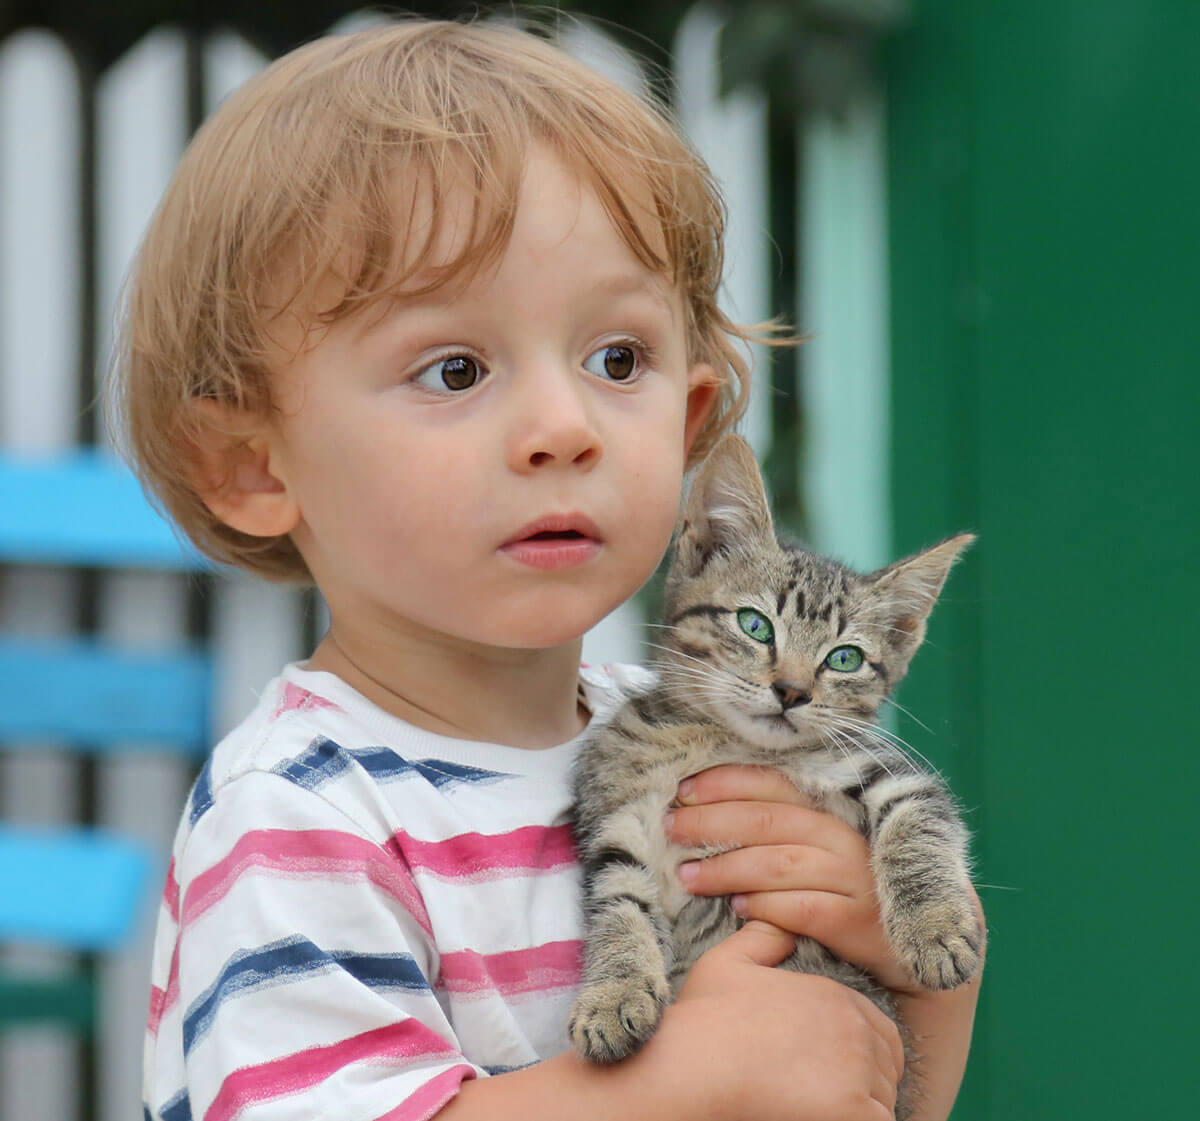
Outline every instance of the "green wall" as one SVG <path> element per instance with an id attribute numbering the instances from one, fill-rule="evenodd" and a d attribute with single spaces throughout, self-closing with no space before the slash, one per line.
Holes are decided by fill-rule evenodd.
<path id="1" fill-rule="evenodd" d="M 1173 1118 L 1198 1115 L 1196 942 L 1200 933 L 1198 672 L 1200 501 L 1200 2 L 1173 0 L 917 0 L 912 23 L 889 43 L 887 53 L 892 362 L 892 494 L 897 549 L 907 551 L 964 527 L 981 533 L 975 552 L 953 577 L 901 700 L 930 727 L 904 726 L 913 743 L 945 767 L 969 810 L 992 941 L 978 1032 L 956 1121 Z"/>

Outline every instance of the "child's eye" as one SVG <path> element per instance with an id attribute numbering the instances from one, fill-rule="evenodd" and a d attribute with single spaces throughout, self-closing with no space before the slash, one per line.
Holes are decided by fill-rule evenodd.
<path id="1" fill-rule="evenodd" d="M 619 382 L 629 381 L 639 370 L 639 354 L 635 348 L 626 344 L 610 344 L 596 350 L 585 359 L 583 366 L 590 373 Z"/>
<path id="2" fill-rule="evenodd" d="M 485 370 L 477 360 L 468 355 L 453 355 L 438 360 L 421 370 L 412 380 L 426 388 L 438 391 L 446 391 L 457 392 L 470 389 L 481 381 L 485 375 Z"/>

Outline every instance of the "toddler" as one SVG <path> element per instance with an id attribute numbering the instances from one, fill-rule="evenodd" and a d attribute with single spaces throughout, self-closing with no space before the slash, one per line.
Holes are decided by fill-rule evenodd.
<path id="1" fill-rule="evenodd" d="M 586 725 L 610 713 L 635 669 L 580 669 L 580 636 L 645 583 L 670 542 L 684 473 L 741 414 L 748 380 L 740 330 L 717 309 L 723 212 L 711 178 L 659 111 L 615 87 L 534 34 L 502 26 L 411 21 L 307 45 L 274 64 L 223 105 L 192 141 L 148 233 L 133 276 L 120 356 L 119 389 L 132 457 L 150 489 L 197 545 L 217 560 L 275 579 L 315 581 L 329 607 L 330 628 L 306 663 L 284 667 L 249 717 L 214 749 L 183 812 L 160 916 L 145 1057 L 145 1116 L 160 1121 L 542 1118 L 880 1119 L 889 1116 L 902 1061 L 896 1028 L 863 998 L 827 980 L 775 971 L 797 932 L 812 935 L 894 986 L 925 1055 L 923 1118 L 946 1117 L 961 1075 L 976 1002 L 973 987 L 937 995 L 918 991 L 892 960 L 879 926 L 864 842 L 770 772 L 722 767 L 686 782 L 669 828 L 677 839 L 724 840 L 736 847 L 689 870 L 689 891 L 741 894 L 751 923 L 703 958 L 649 1046 L 625 1064 L 592 1067 L 568 1052 L 565 1025 L 580 971 L 578 872 L 569 829 L 569 769 Z"/>

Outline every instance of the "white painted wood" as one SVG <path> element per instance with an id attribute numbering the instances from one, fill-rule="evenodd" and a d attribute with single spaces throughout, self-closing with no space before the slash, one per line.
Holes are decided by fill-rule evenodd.
<path id="1" fill-rule="evenodd" d="M 739 88 L 723 99 L 719 95 L 719 16 L 706 4 L 697 4 L 682 21 L 674 49 L 679 111 L 682 123 L 694 147 L 710 167 L 725 196 L 728 212 L 722 309 L 740 324 L 758 324 L 770 318 L 769 283 L 772 252 L 768 226 L 767 137 L 766 99 L 760 92 Z M 739 428 L 761 457 L 767 449 L 770 435 L 770 392 L 768 348 L 756 343 L 750 350 L 755 373 L 749 408 Z"/>
<path id="2" fill-rule="evenodd" d="M 636 601 L 627 601 L 602 620 L 584 636 L 582 662 L 588 665 L 602 665 L 610 663 L 640 663 L 647 660 L 643 639 L 644 612 Z"/>
<path id="3" fill-rule="evenodd" d="M 250 712 L 266 684 L 289 662 L 303 659 L 310 652 L 303 649 L 302 603 L 300 591 L 294 587 L 268 584 L 247 575 L 236 575 L 222 581 L 215 591 L 211 641 L 217 657 L 216 699 L 214 717 L 214 736 L 218 738 L 228 732 Z"/>
<path id="4" fill-rule="evenodd" d="M 208 40 L 204 53 L 204 81 L 206 100 L 206 111 L 211 114 L 225 98 L 267 64 L 268 59 L 241 36 L 231 31 L 223 31 L 214 34 Z"/>
<path id="5" fill-rule="evenodd" d="M 813 336 L 800 352 L 807 439 L 803 475 L 813 545 L 859 568 L 872 568 L 887 562 L 890 550 L 889 453 L 889 364 L 884 109 L 881 91 L 864 90 L 841 119 L 814 113 L 798 138 L 803 147 L 802 234 L 803 271 L 800 322 Z"/>
<path id="6" fill-rule="evenodd" d="M 564 50 L 610 80 L 642 97 L 647 91 L 646 77 L 640 61 L 597 24 L 584 18 L 563 17 L 557 27 L 556 43 Z"/>
<path id="7" fill-rule="evenodd" d="M 78 314 L 80 285 L 77 219 L 79 130 L 76 74 L 66 47 L 46 32 L 29 31 L 12 36 L 0 46 L 0 446 L 9 451 L 32 454 L 51 453 L 73 442 L 78 408 Z M 0 1120 L 66 1117 L 80 1085 L 72 1041 L 55 1030 L 38 1030 L 0 1040 Z M 75 765 L 66 755 L 42 750 L 16 753 L 0 761 L 0 816 L 15 821 L 59 823 L 77 819 L 80 809 Z M 77 586 L 65 573 L 19 567 L 0 575 L 0 626 L 27 633 L 58 633 L 73 627 Z M 62 961 L 56 954 L 30 950 L 6 955 L 7 964 L 36 971 L 54 968 Z"/>
<path id="8" fill-rule="evenodd" d="M 21 32 L 0 44 L 0 442 L 6 450 L 33 453 L 53 450 L 73 440 L 77 410 L 78 323 L 80 298 L 78 205 L 78 89 L 73 63 L 63 44 L 45 32 Z"/>
<path id="9" fill-rule="evenodd" d="M 146 36 L 104 73 L 97 87 L 97 126 L 98 366 L 104 375 L 125 278 L 146 226 L 187 140 L 185 39 L 177 29 L 160 29 Z M 106 960 L 101 972 L 102 1014 L 98 1034 L 97 1116 L 103 1121 L 117 1121 L 141 1115 L 140 1059 L 148 1004 L 152 934 L 149 910 L 131 946 Z M 159 883 L 192 768 L 178 759 L 137 754 L 103 761 L 97 766 L 97 812 L 101 823 L 150 842 L 160 854 Z M 183 640 L 186 617 L 186 578 L 168 574 L 130 572 L 103 578 L 99 618 L 99 632 L 112 642 L 145 648 L 170 647 Z"/>
<path id="10" fill-rule="evenodd" d="M 165 188 L 187 137 L 185 41 L 180 30 L 167 28 L 151 32 L 101 75 L 97 90 L 97 238 L 98 260 L 97 305 L 99 375 L 103 377 L 109 363 L 122 287 L 148 221 Z"/>

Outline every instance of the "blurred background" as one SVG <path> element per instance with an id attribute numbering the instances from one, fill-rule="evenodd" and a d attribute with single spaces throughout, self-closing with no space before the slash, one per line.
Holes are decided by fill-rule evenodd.
<path id="1" fill-rule="evenodd" d="M 743 428 L 763 458 L 783 525 L 844 560 L 867 569 L 965 528 L 981 540 L 952 578 L 901 699 L 897 731 L 946 772 L 966 807 L 992 939 L 984 995 L 958 1121 L 1185 1116 L 1194 1109 L 1197 903 L 1197 596 L 1200 298 L 1200 5 L 1172 0 L 708 0 L 557 3 L 563 45 L 628 83 L 666 91 L 726 190 L 730 211 L 727 309 L 746 323 L 780 314 L 811 337 L 797 353 L 759 354 L 756 398 Z M 188 135 L 225 94 L 278 54 L 316 35 L 381 18 L 351 4 L 144 0 L 102 4 L 0 2 L 0 678 L 0 828 L 73 839 L 55 875 L 0 884 L 0 1121 L 140 1117 L 139 1071 L 154 904 L 179 811 L 206 744 L 240 717 L 283 662 L 303 655 L 321 628 L 321 607 L 310 594 L 207 571 L 180 549 L 111 459 L 97 400 L 123 273 Z M 631 605 L 588 636 L 587 660 L 641 659 L 640 608 Z M 121 906 L 133 916 L 100 934 L 73 929 L 105 905 L 86 894 L 114 883 L 132 868 Z M 23 900 L 62 881 L 54 921 L 22 919 Z M 17 835 L 0 832 L 0 878 L 25 865 Z M 460 15 L 475 4 L 414 4 L 425 15 Z M 61 1000 L 39 986 L 65 974 L 77 986 Z M 163 710 L 141 725 L 128 713 L 148 700 Z M 133 685 L 106 684 L 104 655 Z M 26 703 L 42 705 L 41 723 L 18 716 Z"/>

